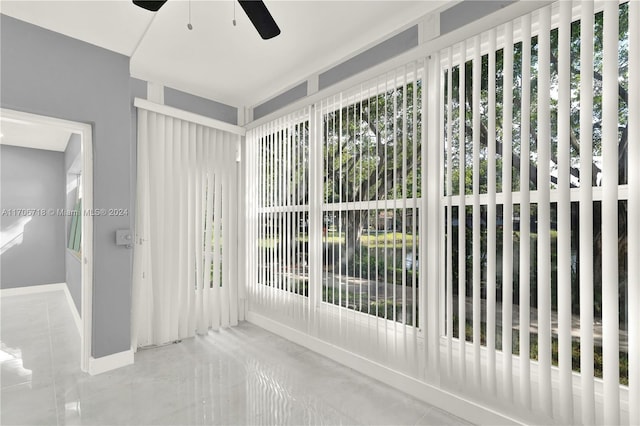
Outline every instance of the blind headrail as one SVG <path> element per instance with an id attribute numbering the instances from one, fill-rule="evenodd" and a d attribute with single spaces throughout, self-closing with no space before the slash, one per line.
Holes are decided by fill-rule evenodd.
<path id="1" fill-rule="evenodd" d="M 147 100 L 135 97 L 134 104 L 135 107 L 162 114 L 175 118 L 191 122 L 212 128 L 243 136 L 247 133 L 245 128 L 208 117 L 162 104 L 158 104 Z"/>

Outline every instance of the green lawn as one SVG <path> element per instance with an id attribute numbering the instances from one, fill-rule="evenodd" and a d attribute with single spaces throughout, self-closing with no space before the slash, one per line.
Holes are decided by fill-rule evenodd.
<path id="1" fill-rule="evenodd" d="M 414 242 L 414 235 L 410 234 L 405 234 L 398 232 L 386 232 L 381 234 L 373 235 L 366 234 L 361 236 L 360 241 L 361 246 L 371 248 L 377 248 L 400 249 L 403 247 L 403 241 L 406 241 L 407 248 L 413 246 Z M 329 232 L 323 237 L 323 243 L 340 244 L 345 244 L 346 234 L 347 233 Z M 418 245 L 418 237 L 415 235 L 415 244 Z"/>

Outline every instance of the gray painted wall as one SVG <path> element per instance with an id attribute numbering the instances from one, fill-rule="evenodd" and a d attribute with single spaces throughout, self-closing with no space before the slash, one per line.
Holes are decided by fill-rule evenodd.
<path id="1" fill-rule="evenodd" d="M 498 10 L 518 1 L 519 0 L 465 0 L 440 13 L 440 34 L 445 34 L 459 28 Z"/>
<path id="2" fill-rule="evenodd" d="M 164 103 L 166 105 L 220 120 L 232 124 L 237 124 L 238 112 L 237 108 L 228 105 L 173 89 L 169 87 L 164 87 Z"/>
<path id="3" fill-rule="evenodd" d="M 419 45 L 419 34 L 418 25 L 409 28 L 323 72 L 318 75 L 318 88 L 321 90 L 388 60 Z M 274 112 L 299 99 L 306 97 L 308 93 L 308 81 L 305 81 L 253 108 L 253 119 L 256 120 Z"/>
<path id="4" fill-rule="evenodd" d="M 2 251 L 0 263 L 1 271 L 0 288 L 11 288 L 64 282 L 65 278 L 64 260 L 65 244 L 65 234 L 64 217 L 55 214 L 35 215 L 12 214 L 10 209 L 63 209 L 65 204 L 64 199 L 65 180 L 64 173 L 64 154 L 59 152 L 0 145 L 0 157 L 1 207 L 4 213 L 0 225 L 3 233 L 9 231 L 8 241 L 2 241 Z"/>
<path id="5" fill-rule="evenodd" d="M 94 208 L 131 208 L 131 116 L 129 58 L 3 15 L 0 22 L 0 86 L 2 107 L 92 124 L 93 130 L 94 170 Z M 130 349 L 132 250 L 115 246 L 115 230 L 133 227 L 133 216 L 94 217 L 94 266 L 92 355 L 97 358 Z"/>
<path id="6" fill-rule="evenodd" d="M 130 349 L 132 261 L 132 250 L 115 246 L 115 230 L 120 229 L 134 229 L 136 150 L 136 110 L 133 106 L 133 97 L 146 98 L 146 82 L 130 77 L 127 57 L 0 14 L 0 86 L 2 107 L 91 124 L 93 128 L 94 172 L 94 208 L 122 208 L 130 210 L 128 216 L 94 217 L 94 267 L 92 356 L 97 358 Z M 168 88 L 165 92 L 165 104 L 231 123 L 237 123 L 237 108 Z M 79 302 L 71 292 L 77 307 Z"/>
<path id="7" fill-rule="evenodd" d="M 419 45 L 419 35 L 418 26 L 415 25 L 376 45 L 330 69 L 320 74 L 318 82 L 320 91 L 325 88 L 385 61 L 411 49 Z"/>
<path id="8" fill-rule="evenodd" d="M 66 183 L 66 187 L 65 207 L 67 211 L 73 211 L 77 200 L 77 182 L 78 174 L 82 172 L 81 143 L 81 137 L 77 134 L 72 134 L 67 145 L 64 155 L 64 166 Z M 82 288 L 81 261 L 78 254 L 69 249 L 69 237 L 72 220 L 71 216 L 65 216 L 65 271 L 66 283 L 75 305 L 77 311 L 81 316 L 81 300 Z"/>
<path id="9" fill-rule="evenodd" d="M 253 111 L 253 120 L 258 119 L 287 105 L 297 100 L 307 96 L 308 88 L 308 81 L 305 81 L 263 103 L 255 107 Z"/>

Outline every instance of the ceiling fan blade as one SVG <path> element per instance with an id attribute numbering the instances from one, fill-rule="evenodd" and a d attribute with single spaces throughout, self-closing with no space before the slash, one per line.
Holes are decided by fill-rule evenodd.
<path id="1" fill-rule="evenodd" d="M 157 11 L 165 4 L 167 0 L 132 0 L 135 5 L 150 11 L 156 12 Z"/>
<path id="2" fill-rule="evenodd" d="M 263 1 L 259 0 L 238 0 L 241 6 L 262 38 L 266 40 L 274 37 L 280 34 L 280 30 L 279 28 Z"/>

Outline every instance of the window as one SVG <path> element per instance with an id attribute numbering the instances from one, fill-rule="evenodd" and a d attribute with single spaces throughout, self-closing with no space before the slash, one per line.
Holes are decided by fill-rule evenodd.
<path id="1" fill-rule="evenodd" d="M 248 131 L 250 227 L 248 237 L 250 263 L 258 275 L 250 280 L 252 308 L 273 307 L 259 312 L 301 332 L 433 385 L 486 401 L 493 399 L 501 411 L 513 401 L 514 415 L 531 422 L 592 423 L 598 420 L 617 425 L 627 410 L 633 420 L 640 412 L 631 402 L 638 397 L 638 334 L 636 261 L 639 236 L 637 187 L 640 177 L 631 166 L 638 162 L 638 104 L 632 95 L 640 80 L 638 52 L 638 2 L 558 2 L 438 51 L 430 51 L 437 42 L 424 44 L 407 64 L 398 68 L 399 58 L 379 77 L 318 101 L 303 110 Z M 297 315 L 280 315 L 287 307 L 300 308 Z M 521 2 L 516 6 L 530 11 L 535 7 Z M 257 180 L 250 177 L 255 169 L 261 174 Z"/>
<path id="2" fill-rule="evenodd" d="M 529 386 L 530 360 L 536 360 L 542 372 L 541 386 L 551 407 L 550 365 L 558 366 L 569 383 L 571 370 L 601 378 L 609 364 L 609 380 L 628 385 L 628 305 L 627 210 L 629 103 L 629 4 L 615 4 L 603 12 L 582 12 L 582 19 L 572 20 L 571 2 L 555 7 L 547 8 L 446 50 L 443 55 L 444 106 L 443 114 L 445 171 L 443 204 L 446 266 L 446 332 L 451 352 L 452 338 L 458 339 L 461 350 L 465 341 L 473 342 L 476 361 L 473 374 L 480 382 L 480 346 L 487 346 L 495 363 L 495 350 L 520 356 L 520 374 Z M 580 339 L 581 327 L 594 321 L 590 336 Z M 603 337 L 615 351 L 603 356 Z M 523 393 L 523 402 L 530 406 L 530 394 Z M 495 391 L 495 376 L 489 375 L 489 383 Z M 551 27 L 551 16 L 558 17 L 557 27 Z"/>
<path id="3" fill-rule="evenodd" d="M 309 247 L 309 124 L 308 109 L 273 124 L 261 128 L 257 143 L 257 168 L 259 187 L 257 191 L 258 215 L 258 245 L 257 280 L 259 284 L 303 296 L 308 298 L 309 292 L 308 259 Z"/>
<path id="4" fill-rule="evenodd" d="M 422 66 L 414 62 L 354 91 L 324 100 L 319 104 L 322 127 L 322 178 L 323 184 L 322 229 L 322 301 L 411 326 L 418 326 L 420 256 L 418 251 L 419 235 L 418 223 L 421 174 Z"/>

